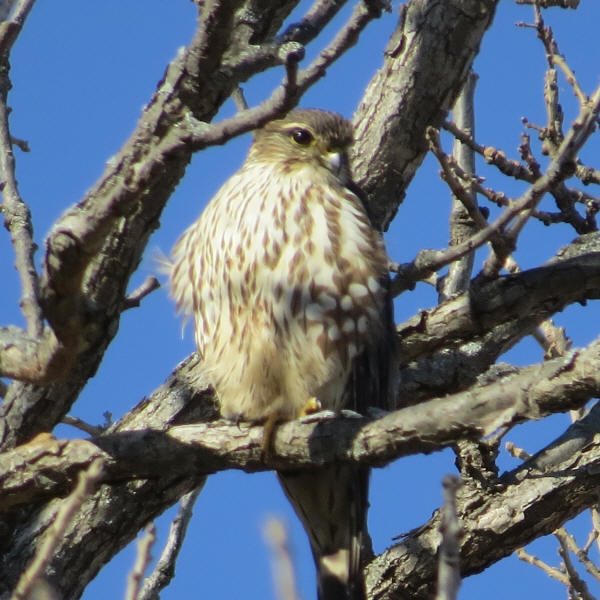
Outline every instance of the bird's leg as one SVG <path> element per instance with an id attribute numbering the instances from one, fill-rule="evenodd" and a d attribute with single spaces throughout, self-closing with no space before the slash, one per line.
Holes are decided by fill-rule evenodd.
<path id="1" fill-rule="evenodd" d="M 262 451 L 267 456 L 271 455 L 273 449 L 272 445 L 275 429 L 278 423 L 282 421 L 282 417 L 278 411 L 273 411 L 266 419 L 263 430 L 262 445 Z"/>

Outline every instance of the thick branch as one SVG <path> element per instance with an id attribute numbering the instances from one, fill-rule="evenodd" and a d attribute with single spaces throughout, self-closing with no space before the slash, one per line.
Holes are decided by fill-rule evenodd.
<path id="1" fill-rule="evenodd" d="M 498 278 L 492 281 L 475 282 L 468 292 L 452 299 L 428 311 L 424 311 L 397 327 L 399 335 L 401 365 L 405 365 L 417 357 L 430 355 L 434 350 L 477 340 L 502 325 L 505 338 L 515 337 L 513 342 L 530 332 L 533 327 L 571 303 L 600 297 L 600 234 L 589 234 L 580 238 L 552 262 L 545 266 Z"/>
<path id="2" fill-rule="evenodd" d="M 358 140 L 353 149 L 353 169 L 357 182 L 369 196 L 369 205 L 374 221 L 383 228 L 387 228 L 404 196 L 406 189 L 427 151 L 425 132 L 428 126 L 439 126 L 462 88 L 483 36 L 494 16 L 497 0 L 413 0 L 402 8 L 400 21 L 386 49 L 384 64 L 371 81 L 354 118 Z"/>
<path id="3" fill-rule="evenodd" d="M 477 573 L 536 538 L 551 533 L 566 521 L 587 508 L 596 504 L 599 481 L 600 449 L 596 433 L 600 425 L 600 409 L 596 406 L 587 417 L 571 426 L 560 438 L 512 472 L 507 473 L 487 488 L 462 486 L 458 494 L 458 512 L 463 528 L 461 543 L 461 569 L 463 576 Z M 431 597 L 437 564 L 436 555 L 439 542 L 439 512 L 428 523 L 409 534 L 402 542 L 381 554 L 367 568 L 367 583 L 371 600 L 419 600 Z"/>
<path id="4" fill-rule="evenodd" d="M 352 417 L 289 423 L 277 429 L 273 456 L 265 461 L 262 450 L 262 428 L 216 423 L 176 426 L 165 431 L 160 417 L 174 417 L 174 407 L 180 406 L 179 417 L 184 419 L 181 402 L 188 405 L 188 417 L 197 422 L 202 416 L 193 407 L 200 398 L 188 389 L 191 382 L 199 384 L 193 363 L 186 363 L 179 374 L 133 412 L 140 420 L 129 418 L 126 423 L 139 431 L 124 431 L 125 423 L 119 424 L 114 433 L 96 438 L 95 442 L 40 439 L 4 455 L 2 480 L 6 488 L 4 509 L 26 501 L 30 507 L 70 485 L 75 473 L 100 458 L 106 474 L 102 490 L 88 499 L 56 552 L 62 559 L 52 565 L 57 581 L 69 597 L 73 597 L 105 560 L 103 539 L 109 540 L 108 553 L 131 539 L 139 528 L 203 480 L 202 473 L 221 468 L 265 469 L 270 467 L 315 465 L 332 459 L 378 463 L 403 454 L 433 450 L 461 437 L 477 437 L 521 420 L 580 406 L 589 396 L 600 393 L 600 340 L 581 351 L 528 369 L 506 381 L 416 407 L 401 410 L 376 420 Z M 595 490 L 598 484 L 587 468 L 600 459 L 600 450 L 594 442 L 581 444 L 573 437 L 570 447 L 563 443 L 530 461 L 529 467 L 504 478 L 507 488 L 465 492 L 460 508 L 462 521 L 475 523 L 463 546 L 463 573 L 472 573 L 510 552 L 513 544 L 521 544 L 539 534 L 539 527 L 547 527 L 549 520 L 537 521 L 537 503 L 556 520 L 566 519 L 581 508 L 581 503 L 596 501 Z M 433 540 L 438 540 L 435 520 L 417 534 L 425 539 L 419 552 L 408 542 L 390 549 L 370 566 L 370 577 L 382 576 L 378 584 L 385 593 L 397 592 L 398 577 L 386 577 L 385 568 L 403 569 L 404 561 L 417 560 L 423 563 L 407 580 L 406 587 L 420 597 L 435 565 Z M 4 585 L 11 586 L 22 562 L 28 560 L 34 547 L 31 543 L 52 521 L 61 501 L 51 501 L 38 513 L 36 529 L 17 527 L 19 544 L 0 558 Z M 544 483 L 544 494 L 523 476 L 535 469 L 548 471 L 557 455 L 571 462 L 568 476 L 553 472 Z M 494 536 L 477 536 L 477 527 L 492 528 L 495 518 L 508 527 L 506 544 L 482 553 L 481 544 L 489 544 Z M 578 493 L 576 500 L 562 503 L 563 510 L 550 509 L 551 488 L 554 494 Z M 523 505 L 523 495 L 534 494 L 518 523 L 502 507 Z M 483 501 L 488 512 L 469 507 L 472 500 L 478 507 Z M 157 430 L 146 429 L 156 414 Z M 110 510 L 114 501 L 120 506 L 117 516 Z M 166 392 L 172 402 L 157 403 Z M 140 504 L 140 493 L 151 495 Z M 72 569 L 77 569 L 78 579 L 71 578 Z M 113 515 L 107 528 L 107 515 Z"/>
<path id="5" fill-rule="evenodd" d="M 104 463 L 108 481 L 138 478 L 160 479 L 166 472 L 172 477 L 196 479 L 216 471 L 233 468 L 248 471 L 315 467 L 327 463 L 345 461 L 380 465 L 405 455 L 439 450 L 451 443 L 464 438 L 477 439 L 526 420 L 534 419 L 580 406 L 593 396 L 600 393 L 600 339 L 583 350 L 523 370 L 518 374 L 495 383 L 399 410 L 377 419 L 357 416 L 325 417 L 318 415 L 311 419 L 286 423 L 278 428 L 274 437 L 272 454 L 265 456 L 262 443 L 263 427 L 233 424 L 221 421 L 172 426 L 168 429 L 123 430 L 122 425 L 113 433 L 98 436 L 89 441 L 73 440 L 37 439 L 0 457 L 0 479 L 4 493 L 4 507 L 33 501 L 37 495 L 57 494 L 78 470 L 97 458 Z M 185 369 L 180 378 L 186 381 Z"/>

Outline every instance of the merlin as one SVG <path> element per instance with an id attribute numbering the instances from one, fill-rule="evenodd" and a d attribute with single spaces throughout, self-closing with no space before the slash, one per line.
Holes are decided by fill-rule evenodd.
<path id="1" fill-rule="evenodd" d="M 194 318 L 196 343 L 204 371 L 215 390 L 225 419 L 272 422 L 294 419 L 317 407 L 338 412 L 345 408 L 362 413 L 370 406 L 388 408 L 390 393 L 390 366 L 394 350 L 393 318 L 388 287 L 388 260 L 381 234 L 372 225 L 360 189 L 352 182 L 347 152 L 353 138 L 352 125 L 339 115 L 320 110 L 296 110 L 256 131 L 248 156 L 240 169 L 219 190 L 194 224 L 186 230 L 173 249 L 170 273 L 171 292 L 179 311 Z M 318 468 L 278 473 L 282 486 L 308 534 L 316 566 L 319 600 L 364 600 L 365 594 L 362 567 L 371 550 L 366 525 L 369 467 L 346 464 L 333 464 Z"/>

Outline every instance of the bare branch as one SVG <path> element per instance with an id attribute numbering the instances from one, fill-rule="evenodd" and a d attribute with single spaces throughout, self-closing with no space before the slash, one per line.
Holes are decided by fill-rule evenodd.
<path id="1" fill-rule="evenodd" d="M 572 173 L 576 154 L 594 130 L 600 109 L 600 86 L 596 91 L 591 101 L 584 106 L 562 143 L 559 151 L 553 159 L 543 176 L 536 180 L 533 184 L 518 200 L 511 203 L 507 209 L 491 224 L 462 243 L 442 251 L 422 250 L 412 262 L 400 266 L 390 288 L 395 296 L 413 286 L 414 282 L 424 278 L 481 246 L 507 227 L 514 218 L 515 224 L 502 236 L 505 241 L 503 251 L 498 250 L 486 260 L 482 273 L 483 277 L 494 277 L 503 265 L 505 260 L 514 247 L 517 237 L 532 211 L 547 191 Z"/>
<path id="2" fill-rule="evenodd" d="M 15 0 L 6 5 L 4 9 L 10 13 L 12 9 L 12 15 L 9 21 L 4 20 L 0 25 L 0 54 L 3 55 L 5 60 L 21 30 L 28 15 L 36 0 Z"/>
<path id="3" fill-rule="evenodd" d="M 553 186 L 573 174 L 576 156 L 585 142 L 595 129 L 600 109 L 600 86 L 594 94 L 591 100 L 582 106 L 579 114 L 561 143 L 554 158 L 543 176 L 539 178 L 516 204 L 522 206 L 521 210 L 513 214 L 515 221 L 506 234 L 512 243 L 506 245 L 510 247 L 515 245 L 518 235 L 531 215 L 531 211 L 535 208 L 545 193 Z M 503 265 L 506 256 L 496 256 L 489 257 L 486 261 L 482 272 L 484 276 L 494 276 Z M 511 218 L 505 221 L 506 225 Z M 502 219 L 502 215 L 498 220 Z"/>
<path id="4" fill-rule="evenodd" d="M 285 525 L 281 520 L 274 517 L 269 517 L 263 528 L 263 536 L 271 551 L 272 573 L 274 581 L 276 593 L 276 597 L 280 600 L 299 600 L 299 596 L 296 590 L 293 561 L 292 561 L 287 532 Z"/>
<path id="5" fill-rule="evenodd" d="M 139 596 L 139 590 L 142 578 L 151 560 L 151 550 L 156 540 L 156 529 L 153 523 L 145 527 L 145 532 L 143 536 L 139 541 L 137 545 L 137 552 L 135 562 L 127 578 L 127 587 L 125 596 L 125 600 L 137 600 Z"/>
<path id="6" fill-rule="evenodd" d="M 586 507 L 594 505 L 597 500 L 597 477 L 587 469 L 595 470 L 600 457 L 600 447 L 594 441 L 600 420 L 600 408 L 595 406 L 583 420 L 571 425 L 567 431 L 550 445 L 513 471 L 505 474 L 496 482 L 490 480 L 484 488 L 464 482 L 457 495 L 457 512 L 461 519 L 463 534 L 461 538 L 461 570 L 463 577 L 476 573 L 542 535 L 548 535 Z M 437 565 L 436 553 L 439 543 L 439 511 L 427 523 L 406 535 L 401 542 L 382 553 L 367 568 L 367 586 L 374 600 L 389 600 L 400 597 L 422 600 L 432 597 Z M 594 455 L 586 456 L 591 441 Z M 589 479 L 585 484 L 582 468 L 588 473 Z"/>
<path id="7" fill-rule="evenodd" d="M 0 3 L 0 21 L 5 21 L 8 17 L 14 6 L 17 0 L 2 0 Z"/>
<path id="8" fill-rule="evenodd" d="M 517 237 L 525 223 L 545 193 L 552 187 L 573 173 L 576 154 L 594 130 L 600 109 L 600 86 L 591 100 L 583 107 L 562 143 L 558 152 L 548 167 L 544 175 L 535 181 L 531 187 L 517 200 L 510 203 L 509 207 L 491 224 L 462 243 L 442 251 L 422 250 L 412 262 L 400 266 L 391 286 L 392 295 L 397 295 L 407 289 L 411 289 L 416 281 L 426 278 L 432 273 L 457 260 L 466 255 L 474 249 L 480 247 L 506 228 L 514 218 L 515 224 L 502 236 L 505 241 L 503 251 L 498 250 L 486 260 L 482 273 L 483 277 L 495 277 L 514 247 Z"/>
<path id="9" fill-rule="evenodd" d="M 496 166 L 501 173 L 514 178 L 532 183 L 536 178 L 533 173 L 518 162 L 507 158 L 505 153 L 491 146 L 485 146 L 477 143 L 472 134 L 464 131 L 454 123 L 446 120 L 442 126 L 458 140 L 469 147 L 483 157 L 487 163 Z"/>
<path id="10" fill-rule="evenodd" d="M 175 565 L 185 537 L 193 512 L 194 505 L 202 489 L 203 484 L 194 490 L 184 495 L 181 499 L 179 511 L 171 524 L 167 540 L 160 557 L 153 571 L 145 580 L 141 591 L 136 595 L 136 600 L 158 600 L 160 591 L 168 586 L 175 574 Z"/>
<path id="11" fill-rule="evenodd" d="M 50 328 L 45 328 L 43 334 L 38 337 L 31 336 L 21 329 L 12 326 L 0 328 L 0 376 L 22 381 L 42 383 L 50 382 L 64 375 L 71 365 L 71 356 L 58 341 Z"/>
<path id="12" fill-rule="evenodd" d="M 559 540 L 565 552 L 565 553 L 572 552 L 582 564 L 591 576 L 600 582 L 600 570 L 589 557 L 587 552 L 583 549 L 579 548 L 573 536 L 564 528 L 559 528 L 555 533 L 555 535 Z"/>
<path id="13" fill-rule="evenodd" d="M 522 548 L 519 548 L 516 552 L 517 556 L 519 559 L 540 569 L 549 576 L 563 584 L 568 586 L 568 578 L 561 570 L 551 566 L 544 562 L 536 556 L 530 554 Z"/>
<path id="14" fill-rule="evenodd" d="M 63 423 L 77 428 L 92 436 L 100 435 L 104 432 L 105 428 L 98 426 L 94 426 L 87 423 L 79 418 L 67 415 L 63 418 L 62 423 Z"/>
<path id="15" fill-rule="evenodd" d="M 531 5 L 535 5 L 544 8 L 554 7 L 569 8 L 575 9 L 579 6 L 580 0 L 516 0 L 517 4 Z"/>
<path id="16" fill-rule="evenodd" d="M 506 442 L 505 448 L 510 455 L 518 459 L 523 461 L 528 460 L 533 456 L 523 449 L 518 447 L 512 442 Z"/>
<path id="17" fill-rule="evenodd" d="M 565 75 L 567 81 L 572 87 L 576 97 L 579 101 L 580 105 L 586 104 L 589 100 L 588 96 L 583 92 L 575 75 L 563 57 L 558 54 L 552 54 L 552 60 L 555 65 L 559 66 Z"/>
<path id="18" fill-rule="evenodd" d="M 225 421 L 174 426 L 162 431 L 144 428 L 137 432 L 129 430 L 103 434 L 91 440 L 55 440 L 26 445 L 0 456 L 0 480 L 5 504 L 16 505 L 31 501 L 33 497 L 53 493 L 64 486 L 73 472 L 97 458 L 104 462 L 106 473 L 114 478 L 160 478 L 160 473 L 168 472 L 171 477 L 187 478 L 191 481 L 215 471 L 234 468 L 249 471 L 314 467 L 338 461 L 379 465 L 401 456 L 438 450 L 460 439 L 477 439 L 521 422 L 579 406 L 600 393 L 600 371 L 594 368 L 600 360 L 600 339 L 584 349 L 521 371 L 514 375 L 488 385 L 402 409 L 377 419 L 355 416 L 318 415 L 281 425 L 274 433 L 272 454 L 265 456 L 263 450 L 263 426 L 238 425 Z"/>
<path id="19" fill-rule="evenodd" d="M 439 551 L 439 563 L 436 600 L 456 600 L 461 583 L 459 543 L 461 529 L 457 515 L 456 498 L 457 491 L 461 485 L 458 476 L 446 476 L 443 481 L 444 497 L 439 528 L 442 535 L 442 540 Z"/>
<path id="20" fill-rule="evenodd" d="M 286 78 L 282 84 L 274 90 L 270 97 L 258 106 L 240 112 L 233 117 L 213 125 L 194 121 L 189 115 L 184 125 L 187 129 L 187 140 L 196 151 L 211 145 L 223 144 L 231 138 L 259 127 L 276 117 L 282 115 L 295 106 L 304 92 L 326 74 L 326 70 L 345 52 L 357 42 L 360 34 L 373 19 L 380 16 L 380 11 L 373 10 L 368 4 L 362 2 L 357 5 L 348 21 L 325 48 L 319 54 L 307 68 L 297 72 L 297 64 L 304 56 L 304 47 L 289 43 L 280 48 L 281 61 L 286 68 Z"/>
<path id="21" fill-rule="evenodd" d="M 399 362 L 402 368 L 417 358 L 431 356 L 436 350 L 481 339 L 483 334 L 504 338 L 503 344 L 508 344 L 507 332 L 511 331 L 515 341 L 526 335 L 546 319 L 569 303 L 578 301 L 582 296 L 589 298 L 596 297 L 600 284 L 596 275 L 600 254 L 600 235 L 588 234 L 577 239 L 575 243 L 560 251 L 557 257 L 544 266 L 534 270 L 519 273 L 488 282 L 474 283 L 466 294 L 453 298 L 434 308 L 420 313 L 404 323 L 398 325 Z M 501 325 L 502 335 L 495 329 Z M 480 330 L 485 322 L 485 334 Z M 510 322 L 515 329 L 506 327 Z"/>
<path id="22" fill-rule="evenodd" d="M 578 597 L 582 600 L 596 600 L 590 593 L 586 583 L 579 575 L 571 560 L 568 547 L 565 536 L 558 533 L 557 537 L 560 545 L 559 550 L 559 554 L 563 561 L 568 581 L 567 587 L 570 595 L 572 590 L 576 590 Z"/>
<path id="23" fill-rule="evenodd" d="M 477 229 L 477 215 L 482 216 L 478 208 L 475 194 L 469 189 L 464 189 L 461 185 L 462 192 L 453 195 L 450 219 L 450 246 L 460 243 L 471 236 Z M 470 281 L 474 262 L 474 253 L 472 252 L 452 263 L 449 268 L 448 274 L 444 280 L 440 294 L 440 301 L 467 289 Z M 473 137 L 475 129 L 474 96 L 477 76 L 472 70 L 457 101 L 453 110 L 454 117 L 458 127 L 466 131 Z M 456 140 L 453 149 L 453 156 L 457 163 L 467 174 L 475 175 L 475 158 L 473 150 L 468 146 Z M 483 218 L 482 226 L 488 225 Z"/>
<path id="24" fill-rule="evenodd" d="M 16 266 L 21 280 L 22 294 L 20 305 L 26 320 L 28 333 L 35 337 L 41 336 L 43 329 L 42 311 L 39 302 L 39 282 L 34 260 L 35 245 L 33 241 L 33 230 L 29 208 L 23 201 L 19 193 L 15 173 L 15 162 L 12 148 L 13 142 L 9 126 L 9 110 L 7 100 L 10 87 L 8 54 L 33 4 L 33 0 L 26 1 L 22 0 L 18 3 L 12 20 L 3 22 L 0 26 L 0 178 L 2 182 L 2 192 L 3 200 L 2 209 L 6 226 L 10 232 L 16 256 Z"/>
<path id="25" fill-rule="evenodd" d="M 477 10 L 466 10 L 464 2 L 440 2 L 436 0 L 426 0 L 422 2 L 410 2 L 402 5 L 398 26 L 392 35 L 385 51 L 384 63 L 369 84 L 354 118 L 357 143 L 352 148 L 352 165 L 357 184 L 363 189 L 369 201 L 368 205 L 374 223 L 379 227 L 386 229 L 403 199 L 405 191 L 426 153 L 425 132 L 427 127 L 439 125 L 459 94 L 485 31 L 492 21 L 498 3 L 494 0 L 484 0 L 477 3 Z M 423 52 L 423 48 L 437 48 L 441 38 L 448 44 L 446 52 Z"/>
<path id="26" fill-rule="evenodd" d="M 140 304 L 142 299 L 154 291 L 160 288 L 160 282 L 153 276 L 148 276 L 144 282 L 123 300 L 122 309 L 124 311 L 134 307 L 138 307 Z"/>
<path id="27" fill-rule="evenodd" d="M 231 97 L 237 107 L 238 111 L 247 110 L 249 107 L 245 98 L 243 90 L 239 85 L 232 93 Z"/>

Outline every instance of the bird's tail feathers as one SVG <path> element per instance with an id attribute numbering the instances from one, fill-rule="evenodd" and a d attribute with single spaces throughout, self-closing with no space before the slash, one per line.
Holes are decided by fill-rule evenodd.
<path id="1" fill-rule="evenodd" d="M 370 542 L 366 529 L 366 522 L 369 468 L 338 464 L 307 471 L 287 472 L 278 474 L 283 488 L 308 534 L 317 572 L 318 600 L 366 600 L 362 571 L 363 561 L 370 548 Z"/>

